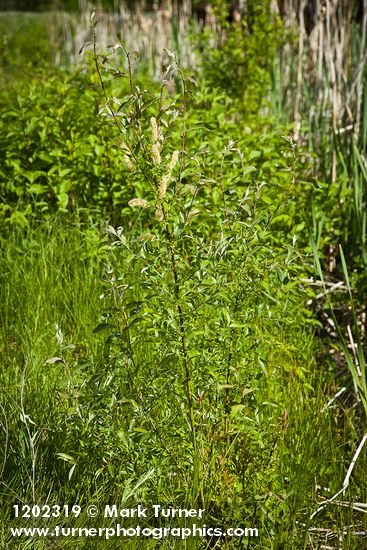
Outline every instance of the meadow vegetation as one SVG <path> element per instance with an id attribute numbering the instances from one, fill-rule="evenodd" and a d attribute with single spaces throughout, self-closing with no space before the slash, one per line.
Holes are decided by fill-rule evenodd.
<path id="1" fill-rule="evenodd" d="M 108 13 L 83 5 L 78 13 L 0 14 L 2 48 L 0 98 L 0 266 L 0 346 L 2 366 L 0 374 L 0 548 L 159 548 L 358 549 L 366 547 L 366 440 L 367 388 L 365 359 L 366 225 L 366 153 L 365 52 L 367 13 L 353 4 L 316 2 L 312 14 L 303 1 L 276 10 L 273 2 L 246 1 L 242 12 L 230 13 L 227 4 L 218 0 L 199 22 L 191 5 L 157 7 L 149 13 L 140 4 Z M 178 508 L 205 508 L 205 525 L 226 529 L 235 526 L 259 529 L 257 538 L 124 539 L 12 539 L 9 527 L 57 525 L 60 518 L 14 519 L 13 504 L 81 505 L 84 511 L 78 518 L 63 518 L 63 527 L 95 527 L 97 520 L 86 516 L 86 506 L 115 503 L 122 508 L 146 507 L 149 511 L 140 526 L 163 526 L 152 514 L 152 504 Z M 98 520 L 100 526 L 113 527 L 115 519 Z"/>

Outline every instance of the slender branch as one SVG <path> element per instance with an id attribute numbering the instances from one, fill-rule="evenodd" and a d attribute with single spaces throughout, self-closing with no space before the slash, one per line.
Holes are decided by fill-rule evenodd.
<path id="1" fill-rule="evenodd" d="M 196 433 L 193 406 L 193 396 L 192 379 L 187 347 L 184 316 L 181 304 L 181 295 L 178 270 L 174 248 L 174 241 L 168 222 L 165 210 L 162 204 L 162 209 L 164 218 L 165 230 L 170 256 L 174 280 L 174 290 L 176 302 L 180 332 L 181 347 L 183 364 L 185 376 L 185 383 L 187 395 L 189 411 L 189 419 L 192 436 L 192 440 L 194 452 L 196 452 Z"/>

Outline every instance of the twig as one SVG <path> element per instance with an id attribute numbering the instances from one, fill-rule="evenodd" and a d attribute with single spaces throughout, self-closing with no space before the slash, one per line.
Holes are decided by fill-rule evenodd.
<path id="1" fill-rule="evenodd" d="M 329 499 L 324 502 L 318 507 L 316 511 L 311 514 L 310 519 L 311 520 L 321 511 L 329 504 L 333 502 L 340 494 L 344 494 L 349 485 L 349 481 L 358 457 L 361 452 L 364 445 L 367 439 L 367 431 L 363 437 L 354 455 L 344 480 L 342 488 Z"/>
<path id="2" fill-rule="evenodd" d="M 347 288 L 344 282 L 343 281 L 339 281 L 335 283 L 325 283 L 325 285 L 329 287 L 322 292 L 317 295 L 316 297 L 311 299 L 306 302 L 307 305 L 311 305 L 314 300 L 319 300 L 335 290 L 339 289 L 342 290 L 346 290 Z M 304 280 L 310 284 L 313 284 L 322 286 L 322 282 L 321 281 L 313 282 L 309 280 Z"/>

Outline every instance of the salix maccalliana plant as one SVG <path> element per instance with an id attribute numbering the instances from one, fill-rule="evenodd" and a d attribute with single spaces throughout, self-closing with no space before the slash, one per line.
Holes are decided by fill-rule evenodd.
<path id="1" fill-rule="evenodd" d="M 162 472 L 162 459 L 167 461 L 164 471 L 171 471 L 170 483 L 192 503 L 204 504 L 213 498 L 208 487 L 216 487 L 215 494 L 221 495 L 234 469 L 244 481 L 260 465 L 249 467 L 246 461 L 239 463 L 237 459 L 243 447 L 249 450 L 249 457 L 261 455 L 262 467 L 270 460 L 278 432 L 271 435 L 265 448 L 260 436 L 262 415 L 267 405 L 257 402 L 261 376 L 275 371 L 285 354 L 287 327 L 287 308 L 298 291 L 296 284 L 289 283 L 293 269 L 294 243 L 284 250 L 273 249 L 266 234 L 289 190 L 278 192 L 278 201 L 270 205 L 261 199 L 264 190 L 276 197 L 277 189 L 264 182 L 249 184 L 246 158 L 232 139 L 223 153 L 208 145 L 202 149 L 196 143 L 196 153 L 191 153 L 193 127 L 189 135 L 186 127 L 189 84 L 171 52 L 166 52 L 171 64 L 165 78 L 175 78 L 181 96 L 175 101 L 165 90 L 164 81 L 158 94 L 138 88 L 133 80 L 133 55 L 126 51 L 120 40 L 114 47 L 115 51 L 123 51 L 127 59 L 127 74 L 112 70 L 129 80 L 130 94 L 121 100 L 109 96 L 103 74 L 109 70 L 107 56 L 98 56 L 94 39 L 94 61 L 106 103 L 100 112 L 116 126 L 122 164 L 135 190 L 129 201 L 130 215 L 124 228 L 107 227 L 114 244 L 121 245 L 115 258 L 112 252 L 108 279 L 112 289 L 110 305 L 98 330 L 109 330 L 105 361 L 114 367 L 114 375 L 118 380 L 120 397 L 115 398 L 132 404 L 133 410 L 126 416 L 124 438 L 129 438 L 129 459 L 142 464 L 141 451 L 131 456 L 138 433 L 149 433 L 149 440 L 144 439 L 145 460 Z M 274 332 L 279 339 L 278 346 L 267 346 Z M 294 169 L 290 166 L 289 186 L 294 184 Z M 235 492 L 245 481 L 231 486 Z"/>
<path id="2" fill-rule="evenodd" d="M 157 223 L 154 235 L 148 235 L 148 241 L 153 237 L 167 250 L 172 293 L 166 304 L 171 301 L 173 306 L 169 314 L 174 325 L 174 338 L 179 344 L 178 353 L 183 370 L 184 394 L 190 435 L 195 483 L 197 489 L 199 476 L 199 463 L 193 403 L 193 385 L 187 338 L 187 331 L 183 308 L 182 285 L 175 242 L 175 219 L 177 203 L 175 196 L 183 172 L 185 152 L 185 116 L 187 96 L 187 83 L 173 53 L 167 50 L 167 56 L 173 66 L 166 69 L 159 94 L 155 94 L 134 86 L 133 75 L 133 64 L 136 53 L 132 54 L 125 49 L 119 36 L 113 50 L 123 50 L 127 60 L 128 72 L 124 73 L 107 66 L 108 59 L 106 55 L 99 55 L 97 51 L 94 14 L 92 14 L 91 21 L 93 40 L 94 61 L 99 80 L 105 99 L 105 104 L 99 113 L 110 118 L 118 131 L 117 141 L 122 152 L 122 160 L 135 184 L 136 190 L 144 196 L 130 198 L 128 204 L 133 209 L 137 208 L 148 212 L 147 222 L 152 226 L 153 220 L 148 221 L 150 215 Z M 132 321 L 128 322 L 131 311 L 126 312 L 121 299 L 128 287 L 114 284 L 114 295 L 116 303 L 121 310 L 121 318 L 118 324 L 128 344 L 130 357 L 136 376 L 139 370 L 134 357 L 130 328 Z M 115 97 L 109 98 L 103 74 L 107 70 L 118 76 L 129 78 L 130 94 L 121 101 Z M 167 77 L 174 78 L 178 76 L 183 92 L 183 104 L 179 106 L 163 93 Z M 108 226 L 109 233 L 132 252 L 123 232 Z M 180 123 L 181 134 L 179 138 L 180 150 L 172 146 L 177 119 Z M 141 261 L 146 255 L 146 240 L 144 236 L 134 261 Z M 183 224 L 187 224 L 194 214 L 191 197 Z M 196 500 L 199 493 L 196 489 Z"/>

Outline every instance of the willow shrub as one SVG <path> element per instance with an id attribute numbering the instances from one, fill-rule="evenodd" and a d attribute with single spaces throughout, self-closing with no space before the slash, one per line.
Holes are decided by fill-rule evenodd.
<path id="1" fill-rule="evenodd" d="M 105 466 L 98 470 L 102 480 L 111 476 L 118 495 L 126 499 L 125 479 L 136 480 L 135 501 L 160 502 L 168 496 L 176 504 L 204 507 L 219 521 L 248 517 L 254 513 L 254 499 L 264 500 L 264 507 L 279 508 L 279 501 L 268 496 L 269 487 L 280 489 L 282 482 L 275 472 L 279 458 L 275 450 L 282 439 L 285 427 L 284 397 L 289 390 L 286 381 L 289 376 L 302 386 L 306 372 L 301 359 L 303 351 L 297 346 L 307 327 L 307 313 L 299 280 L 305 269 L 296 246 L 296 235 L 284 234 L 280 243 L 281 220 L 277 222 L 296 182 L 297 151 L 291 138 L 285 143 L 284 154 L 273 162 L 284 169 L 283 178 L 269 190 L 267 183 L 247 178 L 256 169 L 247 163 L 240 148 L 231 140 L 220 154 L 208 143 L 191 150 L 195 141 L 189 134 L 199 130 L 188 126 L 189 82 L 171 54 L 171 75 L 182 91 L 181 99 L 172 99 L 163 89 L 157 94 L 136 87 L 129 70 L 130 94 L 122 98 L 109 98 L 104 80 L 106 61 L 95 55 L 97 72 L 105 95 L 102 113 L 116 131 L 121 160 L 128 172 L 130 197 L 123 227 L 106 226 L 108 238 L 103 244 L 107 255 L 104 306 L 95 332 L 105 339 L 92 377 L 79 388 L 79 406 L 68 416 L 64 455 L 80 457 L 72 466 L 72 476 L 86 475 L 92 456 L 104 457 Z M 83 432 L 83 447 L 76 443 Z M 85 433 L 94 434 L 88 441 Z"/>

